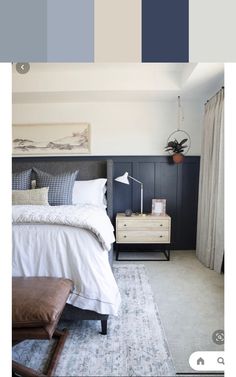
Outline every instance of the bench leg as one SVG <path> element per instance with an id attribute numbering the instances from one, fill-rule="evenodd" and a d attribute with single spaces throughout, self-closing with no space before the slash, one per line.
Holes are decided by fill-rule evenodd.
<path id="1" fill-rule="evenodd" d="M 53 335 L 53 338 L 57 338 L 58 339 L 54 351 L 52 358 L 50 362 L 49 367 L 47 372 L 47 376 L 51 376 L 57 364 L 61 354 L 66 340 L 68 335 L 68 330 L 66 329 L 61 330 L 63 331 L 56 330 Z"/>
<path id="2" fill-rule="evenodd" d="M 101 320 L 101 328 L 102 330 L 100 334 L 105 335 L 107 335 L 107 320 Z"/>
<path id="3" fill-rule="evenodd" d="M 56 330 L 53 335 L 53 339 L 54 338 L 58 339 L 54 349 L 53 355 L 50 361 L 48 369 L 46 374 L 41 373 L 33 369 L 16 362 L 13 359 L 12 366 L 13 377 L 15 373 L 17 375 L 15 376 L 34 377 L 48 377 L 52 376 L 53 372 L 54 371 L 57 364 L 60 356 L 62 352 L 68 333 L 68 330 L 64 329 L 62 331 Z"/>
<path id="4" fill-rule="evenodd" d="M 12 363 L 12 375 L 15 376 L 33 377 L 43 377 L 47 375 L 40 373 L 33 369 L 25 366 L 14 361 Z"/>

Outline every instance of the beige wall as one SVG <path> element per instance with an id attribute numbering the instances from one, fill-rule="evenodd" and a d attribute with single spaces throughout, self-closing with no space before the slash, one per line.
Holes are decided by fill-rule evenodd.
<path id="1" fill-rule="evenodd" d="M 164 149 L 168 136 L 173 130 L 177 128 L 177 106 L 176 101 L 166 101 L 161 101 L 131 102 L 89 102 L 67 103 L 59 103 L 17 104 L 13 105 L 13 123 L 17 124 L 60 123 L 65 123 L 65 125 L 72 122 L 87 122 L 91 124 L 91 155 L 161 155 L 165 154 Z M 200 153 L 203 104 L 198 101 L 184 101 L 183 106 L 185 119 L 184 122 L 184 129 L 190 134 L 192 141 L 192 145 L 189 155 L 199 155 Z"/>
<path id="2" fill-rule="evenodd" d="M 223 64 L 179 64 L 97 63 L 92 64 L 62 63 L 58 64 L 48 63 L 36 63 L 31 65 L 30 71 L 25 75 L 19 75 L 13 65 L 13 122 L 18 124 L 61 123 L 68 124 L 74 122 L 91 123 L 91 155 L 163 155 L 168 136 L 177 128 L 177 117 L 178 113 L 177 96 L 180 95 L 185 118 L 183 128 L 191 135 L 192 145 L 188 155 L 199 155 L 201 151 L 201 138 L 203 118 L 204 102 L 218 90 L 223 82 Z"/>

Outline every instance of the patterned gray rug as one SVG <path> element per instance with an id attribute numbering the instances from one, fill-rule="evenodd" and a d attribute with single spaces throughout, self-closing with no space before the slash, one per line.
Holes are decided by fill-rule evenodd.
<path id="1" fill-rule="evenodd" d="M 118 317 L 110 317 L 108 324 L 108 336 L 99 335 L 100 327 L 99 321 L 80 321 L 76 322 L 66 321 L 60 322 L 59 327 L 67 327 L 70 332 L 67 340 L 55 374 L 57 376 L 174 376 L 175 372 L 173 362 L 169 350 L 157 308 L 154 302 L 151 288 L 147 276 L 145 266 L 132 264 L 122 265 L 115 264 L 114 273 L 119 286 L 122 298 L 122 303 Z M 47 341 L 25 341 L 13 347 L 13 359 L 42 372 L 53 344 Z"/>

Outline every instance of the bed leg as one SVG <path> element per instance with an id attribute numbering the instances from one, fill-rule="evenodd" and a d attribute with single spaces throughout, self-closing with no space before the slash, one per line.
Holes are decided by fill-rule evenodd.
<path id="1" fill-rule="evenodd" d="M 101 320 L 101 326 L 102 332 L 101 330 L 100 334 L 105 335 L 107 335 L 107 320 Z"/>

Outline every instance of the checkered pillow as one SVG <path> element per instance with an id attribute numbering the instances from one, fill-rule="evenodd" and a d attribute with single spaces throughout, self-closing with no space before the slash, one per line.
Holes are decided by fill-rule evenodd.
<path id="1" fill-rule="evenodd" d="M 31 188 L 31 175 L 32 169 L 29 169 L 21 172 L 17 172 L 12 174 L 12 190 L 27 190 Z"/>
<path id="2" fill-rule="evenodd" d="M 50 205 L 68 205 L 72 204 L 72 194 L 73 190 L 74 182 L 78 174 L 78 171 L 73 172 L 69 172 L 58 175 L 52 175 L 35 168 L 32 169 L 35 173 L 36 181 L 36 187 L 39 188 L 45 187 L 49 187 L 48 197 L 48 201 Z"/>

